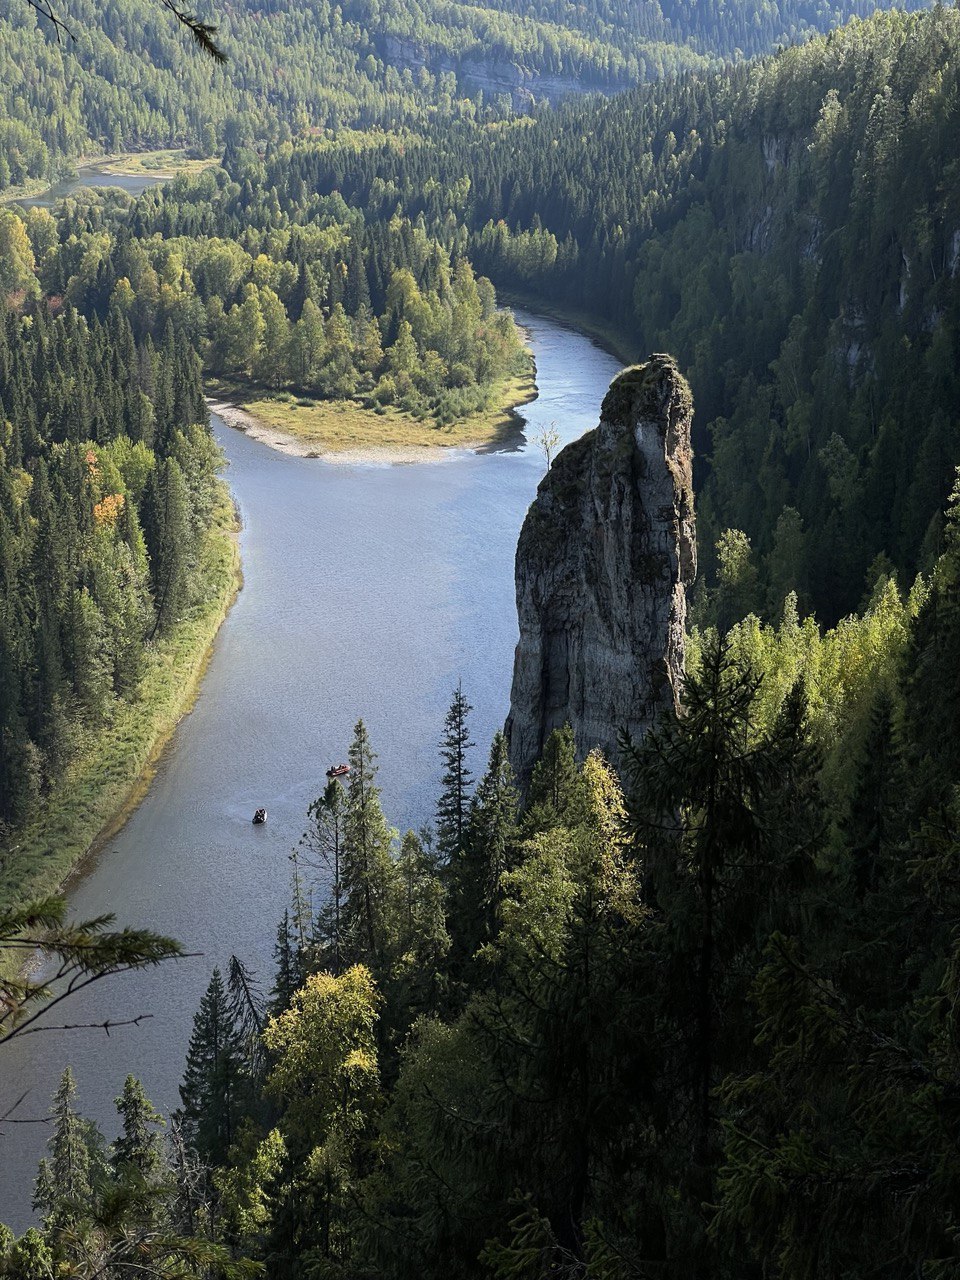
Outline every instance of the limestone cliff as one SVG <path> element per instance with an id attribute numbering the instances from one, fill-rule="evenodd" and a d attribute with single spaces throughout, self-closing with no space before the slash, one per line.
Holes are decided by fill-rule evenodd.
<path id="1" fill-rule="evenodd" d="M 603 402 L 599 426 L 560 452 L 543 480 L 523 525 L 516 556 L 516 591 L 520 630 L 507 729 L 512 765 L 524 785 L 551 731 L 570 721 L 580 756 L 599 745 L 615 764 L 619 730 L 641 737 L 662 708 L 675 703 L 684 662 L 685 589 L 695 579 L 696 553 L 691 466 L 692 396 L 672 357 L 656 354 L 645 364 L 624 370 L 613 382 Z"/>

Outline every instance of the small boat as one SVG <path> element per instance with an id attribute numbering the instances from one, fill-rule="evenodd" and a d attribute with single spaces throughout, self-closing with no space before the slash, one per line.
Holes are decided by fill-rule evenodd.
<path id="1" fill-rule="evenodd" d="M 326 771 L 327 778 L 336 778 L 348 775 L 350 771 L 350 766 L 342 762 L 341 764 L 332 766 Z"/>
<path id="2" fill-rule="evenodd" d="M 265 823 L 268 814 L 264 808 L 260 808 L 255 811 L 252 821 L 254 825 L 259 825 Z"/>

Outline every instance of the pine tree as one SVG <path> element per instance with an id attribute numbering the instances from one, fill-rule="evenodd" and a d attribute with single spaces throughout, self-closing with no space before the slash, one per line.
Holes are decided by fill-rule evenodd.
<path id="1" fill-rule="evenodd" d="M 330 779 L 322 795 L 312 802 L 308 810 L 310 825 L 300 842 L 301 847 L 316 858 L 330 877 L 329 900 L 320 911 L 316 926 L 317 942 L 322 951 L 321 966 L 337 976 L 343 969 L 343 854 L 347 805 L 347 795 L 338 779 Z"/>
<path id="2" fill-rule="evenodd" d="M 444 771 L 442 777 L 442 791 L 437 807 L 437 846 L 441 859 L 446 862 L 454 861 L 463 853 L 472 778 L 467 762 L 467 754 L 475 745 L 470 738 L 467 720 L 472 709 L 462 691 L 462 685 L 458 683 L 445 719 L 443 736 L 440 748 Z"/>
<path id="3" fill-rule="evenodd" d="M 54 1130 L 48 1145 L 50 1157 L 42 1166 L 35 1189 L 34 1208 L 42 1213 L 47 1229 L 59 1229 L 77 1224 L 89 1213 L 92 1199 L 91 1172 L 91 1159 L 88 1124 L 75 1109 L 76 1082 L 68 1066 L 63 1073 L 51 1108 Z"/>
<path id="4" fill-rule="evenodd" d="M 343 853 L 343 937 L 350 962 L 366 962 L 376 974 L 382 967 L 388 944 L 390 900 L 395 887 L 396 871 L 391 852 L 394 833 L 388 826 L 380 804 L 380 792 L 376 785 L 376 756 L 370 745 L 363 720 L 357 722 L 348 757 L 351 769 L 344 826 Z"/>
<path id="5" fill-rule="evenodd" d="M 122 1132 L 112 1145 L 111 1162 L 118 1175 L 132 1169 L 145 1182 L 154 1181 L 163 1168 L 163 1153 L 162 1140 L 158 1130 L 163 1127 L 164 1121 L 149 1101 L 139 1081 L 132 1075 L 127 1075 L 122 1093 L 116 1100 L 116 1107 L 121 1120 Z"/>
<path id="6" fill-rule="evenodd" d="M 229 996 L 218 967 L 215 971 L 195 1017 L 180 1094 L 182 1103 L 180 1122 L 185 1139 L 204 1160 L 214 1165 L 223 1164 L 249 1096 L 249 1081 L 244 1068 L 242 1043 Z"/>

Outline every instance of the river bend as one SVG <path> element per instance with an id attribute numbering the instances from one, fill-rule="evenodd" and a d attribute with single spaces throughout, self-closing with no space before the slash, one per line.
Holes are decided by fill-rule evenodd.
<path id="1" fill-rule="evenodd" d="M 276 927 L 290 896 L 290 851 L 303 831 L 306 807 L 323 787 L 326 766 L 345 757 L 354 722 L 363 716 L 379 758 L 385 812 L 400 830 L 431 820 L 440 774 L 437 744 L 446 707 L 459 679 L 473 707 L 474 773 L 481 773 L 490 737 L 506 716 L 516 634 L 513 570 L 517 533 L 546 465 L 536 445 L 483 455 L 459 450 L 437 461 L 407 465 L 344 465 L 286 457 L 214 420 L 213 429 L 229 460 L 226 473 L 242 517 L 243 590 L 219 633 L 195 708 L 183 719 L 163 757 L 148 793 L 125 827 L 89 865 L 70 896 L 79 917 L 114 911 L 119 922 L 169 932 L 199 956 L 161 969 L 106 981 L 70 1005 L 71 1022 L 151 1016 L 141 1026 L 113 1032 L 33 1035 L 15 1041 L 0 1055 L 0 1110 L 27 1089 L 22 1116 L 43 1116 L 65 1064 L 75 1069 L 80 1109 L 114 1136 L 114 1102 L 127 1072 L 135 1073 L 161 1112 L 174 1109 L 193 1015 L 213 968 L 235 952 L 258 971 L 268 989 Z M 599 404 L 619 364 L 587 338 L 550 321 L 519 312 L 536 357 L 539 399 L 522 409 L 528 436 L 554 421 L 565 444 L 596 424 Z M 43 1125 L 8 1125 L 0 1138 L 0 1219 L 20 1231 L 29 1223 L 31 1186 L 49 1130 Z M 269 812 L 268 824 L 254 828 L 249 818 L 259 805 Z"/>

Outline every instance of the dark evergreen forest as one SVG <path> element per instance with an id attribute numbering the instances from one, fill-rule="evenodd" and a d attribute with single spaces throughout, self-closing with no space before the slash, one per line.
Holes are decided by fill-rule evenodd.
<path id="1" fill-rule="evenodd" d="M 375 754 L 362 721 L 355 727 L 348 787 L 333 780 L 310 808 L 270 974 L 257 974 L 235 955 L 215 971 L 195 1018 L 178 1110 L 168 1132 L 132 1078 L 118 1100 L 122 1135 L 110 1146 L 80 1115 L 68 1073 L 53 1105 L 50 1153 L 35 1187 L 43 1228 L 0 1243 L 8 1276 L 91 1275 L 107 1255 L 122 1275 L 129 1259 L 154 1275 L 408 1277 L 467 1277 L 747 1278 L 951 1276 L 957 1272 L 957 938 L 957 665 L 942 666 L 960 645 L 960 490 L 946 520 L 946 548 L 924 597 L 904 613 L 893 596 L 820 640 L 819 656 L 795 620 L 748 659 L 749 633 L 702 636 L 689 663 L 682 713 L 627 750 L 622 783 L 596 752 L 578 765 L 569 730 L 555 733 L 521 801 L 499 735 L 477 781 L 466 696 L 456 691 L 441 735 L 443 782 L 434 831 L 392 831 L 380 805 Z"/>
<path id="2" fill-rule="evenodd" d="M 204 537 L 212 522 L 219 454 L 209 435 L 196 355 L 168 327 L 161 342 L 137 341 L 126 318 L 114 308 L 103 320 L 83 318 L 71 305 L 41 303 L 23 315 L 7 309 L 0 333 L 0 573 L 0 825 L 7 831 L 28 819 L 85 744 L 86 734 L 110 718 L 116 701 L 135 696 L 148 644 L 170 627 L 205 589 L 202 572 Z"/>
<path id="3" fill-rule="evenodd" d="M 941 547 L 942 513 L 960 452 L 958 384 L 958 215 L 953 157 L 958 150 L 957 12 L 939 8 L 931 15 L 880 14 L 773 58 L 712 77 L 684 76 L 603 102 L 576 102 L 502 128 L 451 127 L 397 153 L 391 146 L 297 149 L 291 168 L 310 190 L 332 191 L 369 210 L 397 208 L 437 226 L 452 212 L 470 229 L 470 250 L 478 267 L 503 286 L 609 327 L 632 352 L 673 351 L 687 372 L 697 401 L 698 520 L 708 579 L 718 572 L 738 581 L 742 606 L 776 617 L 788 589 L 831 622 L 865 599 L 880 567 L 895 567 L 905 582 L 931 566 Z M 711 552 L 726 529 L 740 532 L 727 559 Z"/>
<path id="4" fill-rule="evenodd" d="M 197 156 L 214 156 L 242 130 L 264 142 L 327 129 L 421 126 L 435 120 L 482 116 L 582 89 L 611 92 L 669 73 L 765 52 L 875 9 L 877 0 L 741 0 L 736 4 L 601 0 L 575 5 L 562 0 L 502 0 L 486 5 L 448 0 L 308 0 L 304 3 L 202 5 L 198 17 L 214 24 L 230 62 L 220 69 L 193 54 L 186 34 L 157 0 L 115 0 L 105 9 L 89 0 L 69 0 L 55 10 L 68 29 L 64 37 L 25 0 L 12 0 L 0 16 L 0 189 L 48 176 L 76 156 L 187 146 Z"/>
<path id="5" fill-rule="evenodd" d="M 334 779 L 309 807 L 270 973 L 223 955 L 196 1016 L 178 1109 L 166 1128 L 132 1076 L 117 1101 L 120 1136 L 110 1144 L 83 1117 L 68 1073 L 52 1105 L 49 1152 L 34 1189 L 39 1225 L 18 1240 L 0 1227 L 0 1273 L 21 1280 L 119 1276 L 473 1280 L 943 1280 L 960 1274 L 957 1004 L 960 999 L 960 405 L 958 401 L 958 11 L 880 14 L 752 64 L 703 67 L 846 15 L 815 6 L 637 6 L 545 0 L 518 18 L 515 5 L 325 10 L 311 73 L 333 77 L 307 116 L 296 40 L 266 129 L 252 124 L 259 85 L 240 72 L 208 139 L 223 165 L 140 198 L 80 196 L 51 214 L 0 213 L 0 445 L 0 818 L 11 827 L 41 803 L 90 728 L 133 689 L 150 646 L 201 594 L 217 458 L 204 424 L 202 373 L 402 405 L 442 422 L 517 354 L 489 282 L 602 326 L 636 351 L 673 350 L 689 375 L 697 411 L 700 539 L 708 566 L 688 643 L 683 704 L 641 743 L 624 742 L 621 777 L 596 753 L 576 761 L 570 731 L 556 732 L 522 796 L 499 734 L 478 763 L 466 691 L 457 689 L 439 734 L 443 779 L 433 824 L 399 834 L 380 805 L 375 746 L 357 723 L 348 786 Z M 568 49 L 632 49 L 637 36 L 682 49 L 665 79 L 618 96 L 523 112 L 458 97 L 457 70 L 383 72 L 366 23 L 427 50 L 443 27 L 446 53 L 467 56 L 481 22 L 503 30 L 504 49 L 537 51 L 544 73 L 581 73 Z M 24 936 L 94 974 L 157 961 L 174 944 L 67 924 L 57 900 L 0 912 L 0 950 Z M 52 995 L 42 982 L 3 981 L 0 1035 Z M 190 137 L 190 79 L 170 90 L 156 119 Z M 47 149 L 69 155 L 85 145 L 83 94 L 71 95 L 68 134 Z M 270 40 L 296 17 L 271 9 L 237 17 Z M 27 96 L 7 126 L 39 135 Z M 334 138 L 286 135 L 351 123 Z M 332 49 L 363 48 L 363 68 Z"/>

